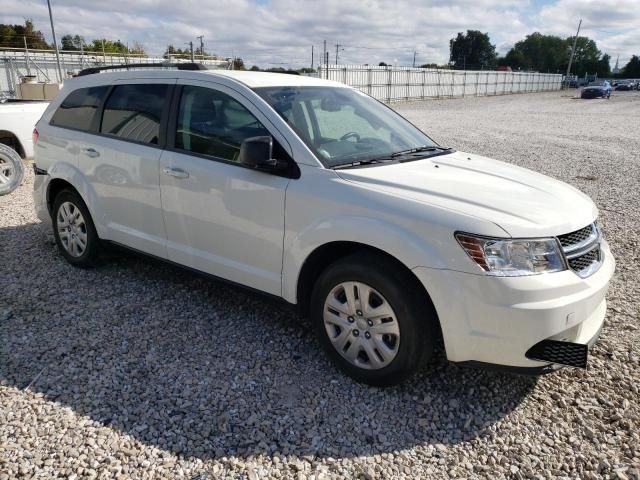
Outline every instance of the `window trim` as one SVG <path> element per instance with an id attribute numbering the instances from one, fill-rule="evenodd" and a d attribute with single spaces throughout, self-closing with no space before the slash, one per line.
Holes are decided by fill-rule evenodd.
<path id="1" fill-rule="evenodd" d="M 48 122 L 48 126 L 56 128 L 60 128 L 66 130 L 83 133 L 92 133 L 92 127 L 101 108 L 105 100 L 110 93 L 111 89 L 111 85 L 107 84 L 105 85 L 97 85 L 82 87 L 77 88 L 68 93 L 62 101 L 56 108 L 54 112 Z M 89 125 L 88 129 L 80 129 L 78 128 L 60 125 L 53 123 L 53 118 L 55 114 L 61 107 L 64 102 L 69 96 L 78 91 L 91 88 L 96 88 L 99 87 L 106 87 L 106 92 L 96 108 L 91 122 Z"/>
<path id="2" fill-rule="evenodd" d="M 240 104 L 255 117 L 255 115 L 237 98 L 221 90 L 215 86 L 208 86 L 184 83 L 177 83 L 175 87 L 169 111 L 166 134 L 166 144 L 164 149 L 171 152 L 194 157 L 201 158 L 205 160 L 231 165 L 249 170 L 283 177 L 293 179 L 299 179 L 301 175 L 301 171 L 293 156 L 282 147 L 289 158 L 287 159 L 288 167 L 281 172 L 257 169 L 222 157 L 213 156 L 178 148 L 175 145 L 175 134 L 169 134 L 169 132 L 176 132 L 180 105 L 183 91 L 185 86 L 189 86 L 215 90 L 229 96 Z M 256 118 L 270 134 L 274 141 L 278 141 L 270 130 L 257 116 Z"/>
<path id="3" fill-rule="evenodd" d="M 130 85 L 145 85 L 145 82 L 133 81 L 134 82 L 112 83 L 108 91 L 99 107 L 99 115 L 92 123 L 90 133 L 104 138 L 111 139 L 162 150 L 166 149 L 167 129 L 167 124 L 169 117 L 170 109 L 176 87 L 175 83 L 155 82 L 146 84 L 159 85 L 165 85 L 168 87 L 165 96 L 165 102 L 161 113 L 158 138 L 158 143 L 154 144 L 122 137 L 113 134 L 105 133 L 100 131 L 102 124 L 104 109 L 108 100 L 113 93 L 116 87 Z"/>

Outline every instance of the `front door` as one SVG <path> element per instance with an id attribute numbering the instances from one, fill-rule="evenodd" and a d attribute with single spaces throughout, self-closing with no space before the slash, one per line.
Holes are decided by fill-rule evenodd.
<path id="1" fill-rule="evenodd" d="M 280 295 L 284 228 L 285 192 L 290 179 L 244 167 L 237 162 L 240 145 L 245 138 L 274 134 L 263 125 L 269 123 L 256 108 L 233 90 L 207 82 L 194 82 L 181 86 L 175 121 L 170 121 L 168 145 L 173 145 L 163 152 L 160 163 L 160 186 L 169 260 L 272 294 Z"/>

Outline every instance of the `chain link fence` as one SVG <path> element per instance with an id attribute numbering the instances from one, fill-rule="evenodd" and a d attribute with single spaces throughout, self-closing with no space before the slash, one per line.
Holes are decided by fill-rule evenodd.
<path id="1" fill-rule="evenodd" d="M 37 82 L 55 83 L 59 82 L 55 52 L 48 51 L 31 51 L 27 53 L 23 50 L 16 51 L 6 50 L 0 50 L 0 96 L 14 97 L 18 89 L 18 85 L 23 77 L 30 76 L 35 76 Z M 82 54 L 78 52 L 70 53 L 60 53 L 60 60 L 63 76 L 67 78 L 85 68 L 108 65 L 129 65 L 134 66 L 141 63 L 160 63 L 167 62 L 166 58 L 135 55 L 122 55 L 102 54 L 94 52 L 86 52 Z M 227 68 L 230 63 L 224 60 L 199 58 L 195 60 L 212 68 Z M 185 59 L 169 60 L 175 62 L 190 61 Z"/>
<path id="2" fill-rule="evenodd" d="M 385 102 L 431 98 L 444 98 L 497 95 L 560 90 L 563 75 L 529 72 L 516 72 L 431 69 L 404 67 L 381 67 L 357 65 L 329 65 L 320 67 L 317 76 L 323 78 L 347 84 Z"/>

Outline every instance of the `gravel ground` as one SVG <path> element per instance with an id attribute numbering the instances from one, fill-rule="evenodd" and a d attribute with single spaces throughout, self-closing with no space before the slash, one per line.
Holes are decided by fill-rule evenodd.
<path id="1" fill-rule="evenodd" d="M 553 93 L 398 104 L 394 107 L 445 145 L 516 163 L 567 181 L 589 194 L 599 205 L 604 228 L 619 265 L 610 290 L 607 323 L 585 371 L 567 369 L 537 379 L 459 368 L 439 359 L 405 386 L 382 390 L 359 385 L 336 372 L 322 354 L 308 326 L 290 309 L 261 297 L 146 259 L 115 255 L 96 270 L 75 270 L 42 238 L 31 200 L 32 176 L 29 171 L 21 188 L 0 202 L 0 478 L 186 478 L 197 479 L 316 478 L 640 478 L 639 352 L 640 244 L 640 93 L 615 92 L 611 100 L 580 101 L 559 92 Z"/>

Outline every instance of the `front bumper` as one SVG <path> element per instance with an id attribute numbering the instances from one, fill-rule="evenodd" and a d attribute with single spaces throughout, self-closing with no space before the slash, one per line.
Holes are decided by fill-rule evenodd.
<path id="1" fill-rule="evenodd" d="M 603 98 L 607 96 L 607 93 L 603 91 L 583 91 L 581 94 L 581 98 L 585 98 L 589 99 L 596 98 Z"/>
<path id="2" fill-rule="evenodd" d="M 603 240 L 602 249 L 604 257 L 602 265 L 596 273 L 583 279 L 570 270 L 556 273 L 521 277 L 496 277 L 420 267 L 413 270 L 430 295 L 439 317 L 448 360 L 455 362 L 469 362 L 498 365 L 519 369 L 548 369 L 550 363 L 527 359 L 525 355 L 530 348 L 542 340 L 551 339 L 584 344 L 593 343 L 603 325 L 606 311 L 605 295 L 615 268 L 615 262 L 607 244 Z"/>

